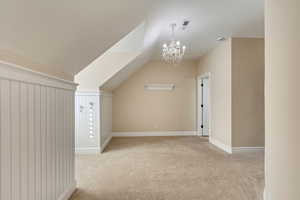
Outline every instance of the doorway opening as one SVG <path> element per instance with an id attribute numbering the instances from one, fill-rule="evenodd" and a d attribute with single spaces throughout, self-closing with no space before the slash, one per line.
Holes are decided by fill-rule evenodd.
<path id="1" fill-rule="evenodd" d="M 209 137 L 210 136 L 211 124 L 211 117 L 210 88 L 210 73 L 206 73 L 200 76 L 199 76 L 197 80 L 198 96 L 197 104 L 198 110 L 197 131 L 199 136 L 205 137 Z"/>

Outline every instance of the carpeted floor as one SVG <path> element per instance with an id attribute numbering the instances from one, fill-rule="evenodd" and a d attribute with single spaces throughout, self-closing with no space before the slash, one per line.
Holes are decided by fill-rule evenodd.
<path id="1" fill-rule="evenodd" d="M 264 161 L 262 152 L 248 153 L 238 153 L 233 155 L 229 155 L 219 150 L 207 142 L 207 140 L 199 137 L 140 137 L 138 138 L 114 138 L 109 145 L 104 154 L 96 156 L 85 155 L 77 156 L 76 165 L 77 180 L 79 189 L 73 196 L 71 200 L 262 200 L 263 187 L 264 183 Z"/>

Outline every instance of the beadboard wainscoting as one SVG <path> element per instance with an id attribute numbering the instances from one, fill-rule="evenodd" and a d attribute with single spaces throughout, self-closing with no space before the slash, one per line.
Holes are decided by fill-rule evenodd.
<path id="1" fill-rule="evenodd" d="M 74 83 L 36 72 L 8 63 L 0 62 L 0 157 L 1 165 L 0 200 L 64 200 L 68 199 L 75 189 L 76 185 L 74 173 L 74 102 L 74 95 L 76 87 Z"/>

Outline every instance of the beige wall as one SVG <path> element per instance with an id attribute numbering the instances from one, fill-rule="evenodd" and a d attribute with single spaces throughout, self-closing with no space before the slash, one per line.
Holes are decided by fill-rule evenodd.
<path id="1" fill-rule="evenodd" d="M 264 147 L 264 67 L 264 39 L 248 38 L 232 38 L 232 147 Z"/>
<path id="2" fill-rule="evenodd" d="M 231 38 L 226 41 L 222 42 L 219 46 L 214 49 L 210 51 L 201 58 L 198 65 L 198 74 L 201 75 L 207 72 L 211 72 L 211 83 L 210 87 L 211 97 L 211 137 L 215 140 L 224 144 L 231 147 Z"/>
<path id="3" fill-rule="evenodd" d="M 113 131 L 121 132 L 126 131 L 195 131 L 196 127 L 196 80 L 197 72 L 196 63 L 192 61 L 186 61 L 178 66 L 172 66 L 160 61 L 153 61 L 145 65 L 145 66 L 135 73 L 118 88 L 113 91 Z M 171 91 L 148 91 L 144 90 L 144 84 L 153 84 L 154 83 L 175 83 L 175 90 Z"/>
<path id="4" fill-rule="evenodd" d="M 300 31 L 300 0 L 286 0 L 282 1 L 276 0 L 266 0 L 265 12 L 266 34 L 266 106 L 266 196 L 266 200 L 300 200 L 300 105 L 300 41 L 299 37 Z"/>
<path id="5" fill-rule="evenodd" d="M 62 79 L 69 80 L 73 80 L 73 76 L 64 72 L 62 69 L 55 68 L 54 66 L 50 67 L 28 59 L 25 57 L 21 55 L 16 54 L 8 50 L 4 49 L 0 49 L 0 60 L 6 62 L 18 65 L 35 71 L 40 72 L 57 77 Z"/>
<path id="6" fill-rule="evenodd" d="M 211 138 L 229 147 L 264 147 L 264 40 L 255 38 L 231 38 L 221 43 L 215 48 L 200 58 L 198 66 L 198 70 L 199 76 L 210 71 L 211 74 Z"/>

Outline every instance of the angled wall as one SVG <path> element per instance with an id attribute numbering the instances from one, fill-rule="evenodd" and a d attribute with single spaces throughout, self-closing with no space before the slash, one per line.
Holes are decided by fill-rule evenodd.
<path id="1" fill-rule="evenodd" d="M 92 64 L 75 76 L 75 82 L 79 84 L 78 90 L 81 91 L 89 91 L 93 92 L 98 91 L 100 86 L 104 83 L 111 78 L 124 67 L 137 57 L 140 53 L 141 52 L 116 52 L 114 53 L 106 54 Z"/>
<path id="2" fill-rule="evenodd" d="M 78 91 L 83 92 L 95 92 L 100 94 L 99 99 L 100 111 L 99 109 L 100 116 L 99 120 L 94 123 L 99 123 L 100 127 L 100 149 L 102 153 L 112 137 L 112 101 L 113 97 L 111 93 L 112 90 L 117 87 L 146 62 L 147 62 L 150 57 L 151 51 L 144 43 L 146 27 L 146 23 L 142 23 L 126 36 L 108 50 L 75 76 L 75 82 L 79 83 Z"/>
<path id="3" fill-rule="evenodd" d="M 75 76 L 75 81 L 79 84 L 78 91 L 98 91 L 101 86 L 116 75 L 119 72 L 142 54 L 144 50 L 144 40 L 146 25 L 147 24 L 143 23 L 140 25 L 131 32 L 94 61 Z"/>

